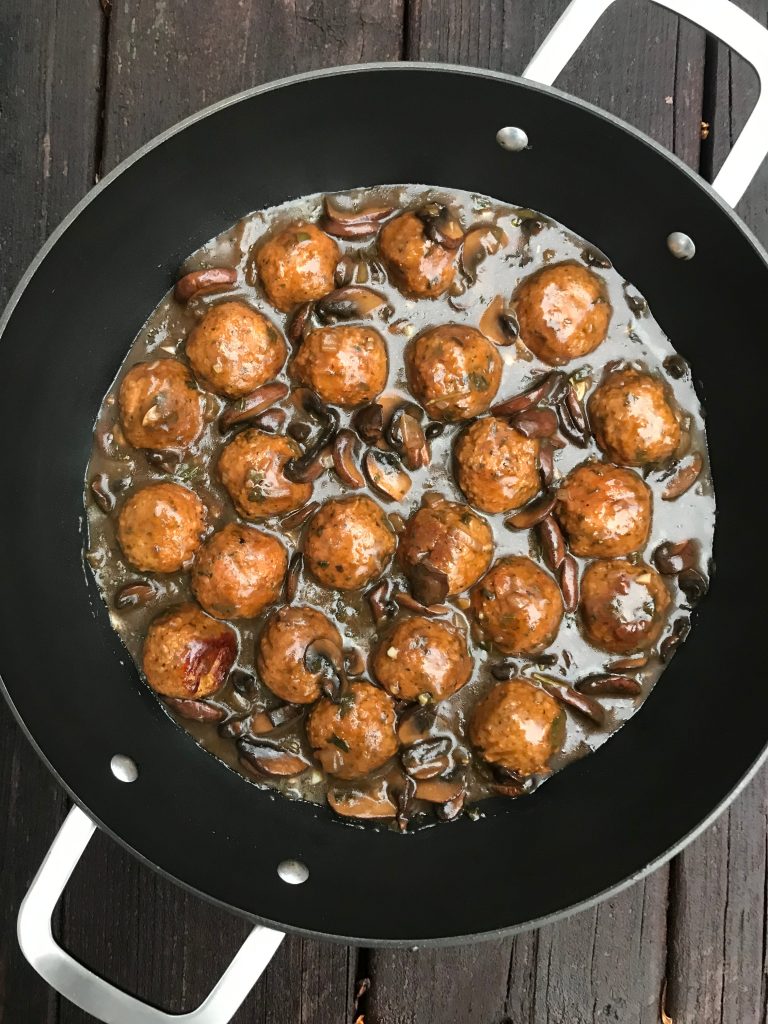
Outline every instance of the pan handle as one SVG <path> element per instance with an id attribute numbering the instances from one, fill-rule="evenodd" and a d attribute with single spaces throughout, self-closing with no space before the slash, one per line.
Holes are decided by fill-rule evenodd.
<path id="1" fill-rule="evenodd" d="M 75 805 L 69 813 L 55 838 L 20 907 L 17 925 L 18 940 L 24 955 L 31 965 L 50 986 L 77 1006 L 106 1024 L 226 1024 L 234 1014 L 273 956 L 285 935 L 262 926 L 254 927 L 225 972 L 200 1006 L 187 1014 L 169 1014 L 146 1004 L 98 977 L 60 948 L 52 936 L 51 915 L 71 875 L 97 826 Z"/>
<path id="2" fill-rule="evenodd" d="M 768 30 L 729 0 L 653 0 L 658 4 L 673 11 L 721 40 L 747 60 L 756 70 L 760 84 L 760 95 L 752 113 L 713 184 L 713 188 L 730 206 L 735 207 L 751 182 L 768 153 Z M 542 84 L 551 85 L 605 11 L 615 0 L 572 0 L 523 73 L 523 77 Z"/>

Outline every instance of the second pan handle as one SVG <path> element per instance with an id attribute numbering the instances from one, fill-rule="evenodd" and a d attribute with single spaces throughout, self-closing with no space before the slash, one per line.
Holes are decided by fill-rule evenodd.
<path id="1" fill-rule="evenodd" d="M 737 205 L 768 153 L 768 30 L 729 0 L 652 0 L 657 4 L 669 9 L 718 38 L 748 61 L 756 70 L 760 84 L 760 95 L 754 109 L 713 184 L 713 188 L 732 208 Z M 523 73 L 523 77 L 550 86 L 583 42 L 596 23 L 615 0 L 572 0 Z"/>

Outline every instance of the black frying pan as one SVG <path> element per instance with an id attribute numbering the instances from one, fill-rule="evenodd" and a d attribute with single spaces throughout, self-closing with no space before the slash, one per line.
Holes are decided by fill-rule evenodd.
<path id="1" fill-rule="evenodd" d="M 761 635 L 763 582 L 767 576 L 763 502 L 755 500 L 753 441 L 764 432 L 762 368 L 751 363 L 765 328 L 768 257 L 724 200 L 671 155 L 620 121 L 551 89 L 499 74 L 442 66 L 399 64 L 340 69 L 292 78 L 222 103 L 155 141 L 105 179 L 54 234 L 14 294 L 3 323 L 0 409 L 4 486 L 0 515 L 0 658 L 6 697 L 42 758 L 88 815 L 133 853 L 178 883 L 256 922 L 348 942 L 418 944 L 456 942 L 530 927 L 611 894 L 662 863 L 707 825 L 755 772 L 768 738 L 768 689 L 754 657 Z M 136 673 L 82 564 L 82 482 L 98 406 L 138 328 L 165 292 L 186 255 L 248 211 L 304 194 L 391 182 L 420 182 L 475 191 L 545 212 L 597 245 L 644 294 L 660 324 L 693 366 L 706 407 L 712 466 L 719 506 L 713 585 L 697 616 L 693 632 L 638 715 L 599 751 L 555 776 L 533 798 L 485 803 L 485 817 L 402 835 L 342 824 L 323 808 L 271 798 L 216 761 L 170 720 Z M 514 154 L 496 143 L 498 129 L 516 125 L 527 131 L 531 148 Z M 276 866 L 292 858 L 306 864 L 310 878 L 302 885 L 284 884 Z M 115 754 L 127 755 L 139 766 L 136 782 L 123 785 L 109 768 Z M 676 230 L 695 240 L 695 258 L 675 259 L 666 240 Z M 123 1020 L 81 994 L 56 976 L 54 983 L 104 1019 Z M 738 199 L 739 169 L 732 164 L 723 185 Z M 450 110 L 462 138 L 440 116 L 422 116 L 426 110 Z M 750 27 L 768 65 L 768 32 Z M 734 17 L 730 4 L 712 0 L 712 15 Z M 676 10 L 692 10 L 692 0 L 664 0 Z M 730 42 L 738 25 L 714 26 Z"/>

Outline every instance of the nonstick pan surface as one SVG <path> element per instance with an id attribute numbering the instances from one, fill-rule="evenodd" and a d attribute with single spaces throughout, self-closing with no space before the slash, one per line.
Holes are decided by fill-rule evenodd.
<path id="1" fill-rule="evenodd" d="M 446 942 L 522 928 L 574 909 L 621 887 L 663 861 L 706 824 L 744 784 L 764 754 L 768 697 L 759 647 L 766 562 L 756 445 L 763 432 L 761 348 L 768 272 L 765 253 L 732 211 L 676 158 L 611 116 L 550 89 L 495 73 L 442 66 L 397 64 L 331 70 L 264 86 L 211 109 L 146 147 L 93 191 L 48 243 L 11 301 L 0 346 L 0 439 L 4 475 L 0 519 L 0 661 L 7 697 L 39 753 L 79 804 L 129 850 L 179 883 L 250 918 L 285 928 L 366 944 Z M 475 191 L 545 212 L 598 246 L 643 294 L 675 346 L 691 362 L 705 406 L 718 513 L 713 584 L 684 645 L 637 716 L 599 751 L 551 779 L 533 798 L 486 803 L 484 816 L 403 835 L 342 824 L 326 809 L 276 798 L 248 784 L 201 749 L 165 714 L 121 647 L 82 560 L 82 481 L 98 406 L 137 330 L 170 285 L 184 256 L 247 212 L 305 194 L 387 182 L 414 182 Z M 505 124 L 524 127 L 532 148 L 514 155 L 498 147 L 494 135 Z M 696 239 L 697 257 L 685 263 L 670 256 L 665 238 L 676 229 Z M 139 765 L 139 779 L 129 786 L 116 781 L 108 766 L 114 753 L 129 754 Z M 285 858 L 300 858 L 310 869 L 308 882 L 285 886 L 275 869 Z"/>

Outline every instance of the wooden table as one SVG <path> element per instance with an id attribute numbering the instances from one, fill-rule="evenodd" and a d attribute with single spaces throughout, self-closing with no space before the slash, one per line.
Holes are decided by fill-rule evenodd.
<path id="1" fill-rule="evenodd" d="M 111 0 L 3 0 L 0 4 L 0 304 L 4 302 L 42 241 L 94 182 L 157 132 L 221 97 L 283 75 L 333 64 L 402 59 L 445 61 L 519 72 L 565 6 L 564 0 Z M 657 1024 L 664 988 L 667 1012 L 676 1024 L 755 1024 L 766 1021 L 766 829 L 768 772 L 763 771 L 715 826 L 670 864 L 616 899 L 552 926 L 511 939 L 464 948 L 425 952 L 360 950 L 289 937 L 235 1020 L 282 1024 L 347 1024 L 363 1013 L 367 1024 Z M 756 99 L 756 76 L 700 31 L 642 0 L 620 0 L 558 84 L 630 120 L 711 178 Z M 113 981 L 170 1009 L 189 1009 L 203 997 L 248 930 L 246 923 L 211 908 L 149 872 L 108 839 L 99 835 L 79 868 L 57 913 L 58 937 L 68 948 Z M 55 996 L 24 962 L 16 946 L 14 924 L 18 904 L 66 810 L 67 803 L 2 705 L 0 720 L 0 1024 L 71 1024 L 87 1017 Z M 768 243 L 768 170 L 761 172 L 740 210 L 762 241 Z M 768 0 L 736 0 L 766 24 Z M 643 196 L 628 196 L 628 220 L 642 213 Z M 364 978 L 371 986 L 355 1006 L 355 994 Z M 56 331 L 56 309 L 51 309 L 50 330 Z"/>

